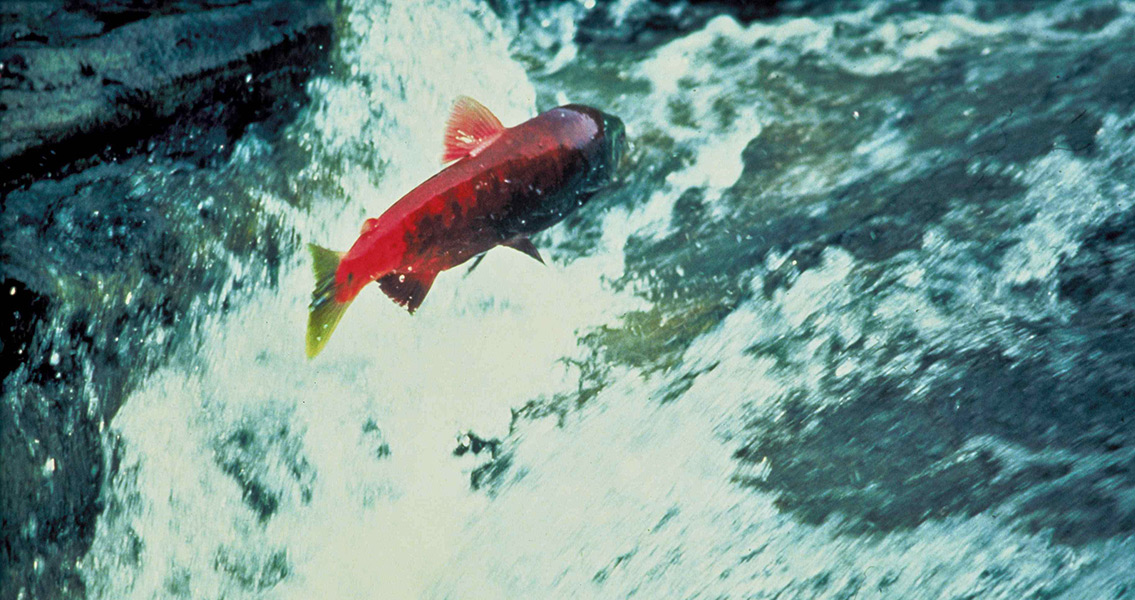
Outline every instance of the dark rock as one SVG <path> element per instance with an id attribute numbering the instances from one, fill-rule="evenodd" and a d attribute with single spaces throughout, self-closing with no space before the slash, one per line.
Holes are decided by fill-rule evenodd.
<path id="1" fill-rule="evenodd" d="M 167 14 L 151 15 L 146 4 L 119 2 L 87 2 L 70 11 L 63 3 L 15 3 L 4 11 L 4 44 L 0 49 L 0 97 L 4 124 L 0 138 L 0 190 L 7 190 L 58 170 L 94 159 L 132 153 L 139 143 L 180 122 L 193 121 L 192 114 L 219 103 L 226 107 L 202 122 L 224 124 L 229 131 L 248 121 L 249 115 L 306 79 L 309 66 L 320 61 L 330 40 L 331 16 L 326 3 L 299 0 L 284 2 L 258 2 L 201 10 L 217 3 L 157 2 Z"/>
<path id="2" fill-rule="evenodd" d="M 239 287 L 234 281 L 231 293 L 219 294 L 231 276 L 222 265 L 235 258 L 253 256 L 253 276 L 269 282 L 286 231 L 257 213 L 246 199 L 223 192 L 224 181 L 210 182 L 211 170 L 186 167 L 179 173 L 164 171 L 170 189 L 185 188 L 192 179 L 205 197 L 219 197 L 224 221 L 208 216 L 192 196 L 161 194 L 161 201 L 135 188 L 148 160 L 139 156 L 119 164 L 103 164 L 57 181 L 43 180 L 9 194 L 0 219 L 0 249 L 7 292 L 16 289 L 15 302 L 3 313 L 10 326 L 4 330 L 4 396 L 0 406 L 0 432 L 5 448 L 0 457 L 3 550 L 8 567 L 0 597 L 14 596 L 22 588 L 36 597 L 55 597 L 90 541 L 93 523 L 102 508 L 97 501 L 104 478 L 114 474 L 103 472 L 102 424 L 109 423 L 135 384 L 166 359 L 208 313 L 222 312 Z M 254 498 L 257 480 L 247 479 L 251 503 L 268 504 L 267 496 Z M 59 465 L 53 474 L 44 474 L 43 466 L 49 457 Z"/>
<path id="3" fill-rule="evenodd" d="M 629 43 L 648 43 L 664 40 L 673 35 L 695 30 L 703 26 L 713 17 L 724 14 L 730 15 L 742 22 L 749 22 L 778 15 L 779 0 L 759 0 L 743 2 L 723 0 L 652 0 L 638 3 L 633 10 L 620 9 L 621 14 L 615 14 L 617 2 L 601 2 L 580 21 L 576 41 L 582 43 L 606 42 Z"/>
<path id="4" fill-rule="evenodd" d="M 661 43 L 685 32 L 696 30 L 718 15 L 729 15 L 744 23 L 779 15 L 783 0 L 639 0 L 631 2 L 617 2 L 613 0 L 598 0 L 589 7 L 580 2 L 571 8 L 576 27 L 574 41 L 579 44 L 650 45 Z M 561 18 L 565 3 L 543 0 L 490 0 L 489 5 L 506 20 L 516 21 L 522 29 L 548 28 L 544 20 Z M 796 7 L 797 11 L 812 7 Z"/>
<path id="5" fill-rule="evenodd" d="M 193 303 L 202 298 L 211 310 L 224 310 L 231 294 L 215 295 L 231 275 L 218 266 L 237 256 L 253 256 L 266 272 L 275 270 L 288 230 L 260 214 L 254 201 L 238 196 L 216 176 L 235 140 L 251 127 L 268 140 L 305 100 L 302 84 L 315 69 L 324 68 L 330 47 L 332 14 L 325 2 L 148 1 L 147 0 L 5 2 L 0 8 L 0 266 L 5 303 L 0 319 L 3 397 L 0 420 L 0 599 L 82 597 L 83 587 L 74 562 L 87 551 L 99 513 L 102 484 L 117 468 L 113 459 L 104 468 L 104 428 L 138 380 L 163 361 L 194 327 Z M 266 521 L 287 493 L 261 484 L 260 466 L 246 462 L 235 440 L 227 446 L 223 468 L 245 488 L 248 504 Z M 169 194 L 154 202 L 143 189 L 154 185 L 201 190 L 203 195 Z M 298 458 L 293 474 L 301 503 L 309 494 L 310 480 Z M 259 435 L 257 441 L 290 457 L 287 444 Z M 161 166 L 161 178 L 144 175 L 152 161 Z"/>
<path id="6" fill-rule="evenodd" d="M 59 551 L 60 542 L 91 539 L 101 506 L 98 501 L 102 478 L 100 438 L 97 424 L 79 415 L 85 404 L 85 395 L 75 387 L 65 386 L 52 390 L 57 396 L 49 399 L 39 396 L 41 388 L 30 386 L 16 394 L 8 395 L 0 406 L 0 442 L 3 448 L 0 472 L 0 545 L 0 598 L 16 598 L 21 587 L 34 598 L 72 597 L 81 593 L 82 584 L 72 567 L 77 553 Z M 37 432 L 31 439 L 25 434 L 30 431 Z"/>
<path id="7" fill-rule="evenodd" d="M 0 287 L 0 297 L 3 297 L 7 310 L 0 311 L 0 331 L 4 335 L 0 340 L 0 382 L 4 381 L 10 373 L 18 367 L 30 351 L 29 347 L 37 329 L 38 324 L 43 318 L 48 305 L 47 299 L 29 288 L 23 281 L 9 277 L 5 268 L 5 276 Z"/>

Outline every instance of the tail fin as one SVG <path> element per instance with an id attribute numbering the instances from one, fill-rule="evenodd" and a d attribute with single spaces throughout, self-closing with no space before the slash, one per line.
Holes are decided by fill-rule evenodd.
<path id="1" fill-rule="evenodd" d="M 306 353 L 309 358 L 313 358 L 323 349 L 350 303 L 337 301 L 336 297 L 339 287 L 335 280 L 335 276 L 342 254 L 313 244 L 308 244 L 313 260 L 313 269 L 316 281 L 309 310 L 309 317 L 306 336 Z"/>

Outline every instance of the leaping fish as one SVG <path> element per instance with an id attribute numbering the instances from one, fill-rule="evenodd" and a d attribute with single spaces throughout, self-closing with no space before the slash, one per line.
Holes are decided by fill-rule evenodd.
<path id="1" fill-rule="evenodd" d="M 443 162 L 456 161 L 403 196 L 379 217 L 365 220 L 359 238 L 345 254 L 309 243 L 316 283 L 309 309 L 306 348 L 309 359 L 322 351 L 345 311 L 363 287 L 375 280 L 386 295 L 412 313 L 420 306 L 440 271 L 451 269 L 499 245 L 511 247 L 544 262 L 529 236 L 552 226 L 616 181 L 616 169 L 626 149 L 625 129 L 621 119 L 591 107 L 571 104 L 555 108 L 508 129 L 484 106 L 467 96 L 457 98 L 445 130 Z"/>

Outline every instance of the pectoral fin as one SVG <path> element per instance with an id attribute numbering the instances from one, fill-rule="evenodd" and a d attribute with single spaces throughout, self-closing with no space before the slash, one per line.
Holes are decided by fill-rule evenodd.
<path id="1" fill-rule="evenodd" d="M 502 245 L 515 249 L 533 258 L 542 264 L 545 264 L 538 250 L 528 237 L 519 237 L 503 242 Z"/>
<path id="2" fill-rule="evenodd" d="M 474 271 L 479 265 L 483 260 L 487 253 L 483 252 L 481 254 L 477 255 L 470 267 L 467 270 L 465 274 L 466 277 Z"/>
<path id="3" fill-rule="evenodd" d="M 412 314 L 421 304 L 437 276 L 437 272 L 416 272 L 412 273 L 391 273 L 377 280 L 381 290 L 396 303 L 404 307 Z"/>

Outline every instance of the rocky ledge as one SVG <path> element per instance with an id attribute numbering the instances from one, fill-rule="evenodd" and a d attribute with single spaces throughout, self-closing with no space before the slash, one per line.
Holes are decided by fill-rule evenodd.
<path id="1" fill-rule="evenodd" d="M 142 142 L 222 101 L 226 110 L 213 111 L 229 129 L 237 127 L 250 110 L 268 104 L 283 91 L 296 89 L 307 76 L 307 65 L 329 45 L 332 15 L 327 3 L 297 0 L 256 2 L 131 0 L 41 1 L 6 2 L 0 10 L 0 158 L 0 180 L 3 190 L 86 164 L 93 158 L 126 153 Z"/>
<path id="2" fill-rule="evenodd" d="M 150 322 L 173 321 L 193 297 L 210 290 L 210 274 L 185 263 L 203 242 L 188 238 L 209 222 L 203 208 L 184 218 L 181 206 L 149 206 L 131 191 L 137 174 L 149 161 L 176 164 L 176 177 L 202 185 L 193 172 L 223 165 L 234 143 L 251 126 L 263 135 L 286 124 L 306 100 L 302 85 L 313 73 L 329 64 L 334 12 L 330 2 L 202 0 L 11 0 L 0 4 L 0 275 L 5 302 L 0 314 L 0 379 L 3 383 L 0 418 L 0 599 L 84 597 L 83 585 L 74 565 L 86 552 L 103 507 L 99 493 L 115 458 L 100 427 L 111 419 L 128 390 L 128 372 L 145 368 Z M 106 285 L 118 281 L 154 293 L 112 306 L 82 291 L 93 281 Z M 254 214 L 236 228 L 258 244 Z M 229 220 L 254 210 L 236 205 L 227 213 Z M 138 343 L 108 343 L 122 334 Z M 81 364 L 99 365 L 85 374 Z"/>

